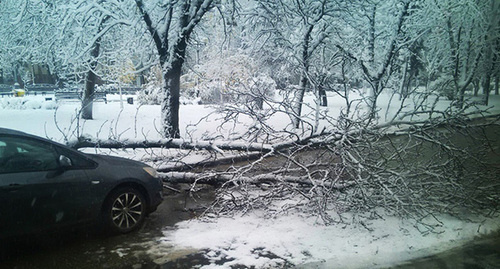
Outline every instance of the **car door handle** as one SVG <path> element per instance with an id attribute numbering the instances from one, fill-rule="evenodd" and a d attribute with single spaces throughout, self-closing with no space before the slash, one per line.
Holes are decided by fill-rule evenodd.
<path id="1" fill-rule="evenodd" d="M 100 180 L 92 180 L 91 183 L 93 185 L 95 185 L 100 184 Z"/>
<path id="2" fill-rule="evenodd" d="M 21 184 L 13 183 L 9 184 L 8 186 L 4 187 L 6 190 L 11 191 L 15 191 L 21 188 L 22 186 Z"/>

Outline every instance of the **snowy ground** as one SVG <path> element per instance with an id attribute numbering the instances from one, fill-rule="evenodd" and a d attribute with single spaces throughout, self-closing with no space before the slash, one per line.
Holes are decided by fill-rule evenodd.
<path id="1" fill-rule="evenodd" d="M 293 214 L 272 218 L 264 218 L 257 212 L 252 212 L 243 216 L 207 220 L 199 219 L 178 223 L 175 229 L 165 229 L 164 236 L 151 246 L 151 251 L 159 262 L 164 260 L 159 253 L 166 245 L 173 246 L 174 251 L 189 249 L 206 250 L 206 255 L 214 264 L 202 268 L 228 268 L 232 265 L 241 264 L 258 268 L 273 268 L 291 264 L 312 268 L 370 268 L 387 266 L 401 261 L 426 255 L 451 248 L 477 236 L 487 234 L 500 228 L 500 216 L 493 219 L 477 219 L 473 222 L 465 222 L 450 217 L 440 216 L 441 223 L 430 223 L 437 226 L 435 233 L 421 234 L 414 222 L 389 217 L 372 221 L 363 225 L 335 225 L 326 227 L 319 224 L 318 220 Z M 158 132 L 160 113 L 159 106 L 141 106 L 125 104 L 121 111 L 117 96 L 108 96 L 109 103 L 96 102 L 94 106 L 94 121 L 78 121 L 76 117 L 79 106 L 78 102 L 65 101 L 63 102 L 45 101 L 53 95 L 18 98 L 8 97 L 0 98 L 0 127 L 12 128 L 63 142 L 83 133 L 94 137 L 128 139 L 137 138 L 153 140 L 161 137 Z M 215 111 L 213 107 L 197 105 L 182 105 L 180 111 L 182 137 L 189 139 L 201 139 L 219 137 L 229 137 L 234 129 L 216 129 L 220 120 L 216 115 L 202 120 L 203 116 Z M 333 116 L 338 115 L 343 102 L 331 95 L 328 108 L 322 110 Z M 146 151 L 114 151 L 113 154 L 140 159 L 149 155 Z M 286 115 L 277 115 L 271 119 L 275 128 L 285 128 L 290 120 Z M 390 95 L 380 100 L 381 107 L 390 107 L 388 115 L 399 106 L 396 101 L 389 106 Z M 500 104 L 499 96 L 492 96 L 491 104 Z M 500 105 L 491 108 L 491 113 L 500 113 Z M 229 260 L 223 266 L 215 263 L 222 259 Z M 307 101 L 312 104 L 313 96 L 307 96 Z M 386 118 L 385 109 L 380 113 Z M 306 108 L 305 112 L 310 114 L 311 110 Z M 200 122 L 195 126 L 191 125 Z"/>
<path id="2" fill-rule="evenodd" d="M 284 264 L 284 260 L 304 268 L 364 268 L 385 267 L 411 259 L 437 253 L 459 245 L 481 234 L 487 234 L 499 228 L 500 218 L 486 220 L 476 223 L 467 223 L 448 217 L 441 217 L 442 224 L 434 233 L 422 234 L 414 227 L 415 223 L 391 217 L 375 220 L 362 226 L 358 224 L 325 226 L 317 223 L 315 219 L 292 215 L 279 217 L 275 219 L 264 219 L 255 213 L 235 218 L 220 218 L 211 223 L 198 220 L 186 221 L 178 224 L 176 230 L 165 232 L 165 244 L 171 244 L 179 248 L 209 249 L 208 255 L 214 263 L 220 258 L 234 258 L 223 266 L 229 269 L 231 265 L 242 264 L 259 268 L 281 268 Z M 260 255 L 268 252 L 280 257 L 280 259 L 270 255 Z M 221 267 L 213 265 L 213 269 Z"/>

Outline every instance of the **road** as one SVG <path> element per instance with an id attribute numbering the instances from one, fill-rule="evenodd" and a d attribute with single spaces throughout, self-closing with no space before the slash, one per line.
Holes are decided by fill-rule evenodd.
<path id="1" fill-rule="evenodd" d="M 202 256 L 193 252 L 173 252 L 170 245 L 166 242 L 160 241 L 164 231 L 174 227 L 175 223 L 195 217 L 212 201 L 214 192 L 211 188 L 205 188 L 192 195 L 185 191 L 178 193 L 168 191 L 164 201 L 157 210 L 148 217 L 144 225 L 139 231 L 125 235 L 112 236 L 99 233 L 97 227 L 85 227 L 77 228 L 67 231 L 28 237 L 10 242 L 0 242 L 0 268 L 34 269 L 39 268 L 62 268 L 81 269 L 112 268 L 185 268 L 203 262 L 198 259 Z"/>

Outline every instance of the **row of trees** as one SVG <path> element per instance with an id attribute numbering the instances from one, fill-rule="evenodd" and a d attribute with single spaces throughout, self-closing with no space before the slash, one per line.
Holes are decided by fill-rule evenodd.
<path id="1" fill-rule="evenodd" d="M 371 209 L 373 217 L 383 209 L 395 214 L 410 215 L 422 222 L 436 213 L 467 212 L 469 208 L 481 210 L 498 200 L 497 172 L 488 163 L 487 152 L 493 151 L 491 129 L 483 129 L 487 120 L 474 127 L 466 120 L 469 104 L 465 97 L 468 89 L 477 94 L 482 87 L 486 104 L 492 85 L 498 93 L 500 39 L 499 16 L 500 9 L 498 0 L 363 0 L 343 1 L 321 0 L 74 0 L 0 0 L 0 64 L 4 70 L 23 62 L 46 64 L 62 79 L 85 83 L 86 94 L 82 116 L 91 118 L 92 95 L 97 77 L 118 83 L 130 75 L 150 70 L 148 88 L 142 97 L 162 105 L 162 134 L 170 139 L 141 142 L 83 139 L 72 143 L 74 147 L 163 147 L 210 150 L 218 160 L 228 149 L 244 152 L 244 159 L 257 158 L 242 167 L 234 166 L 210 173 L 163 173 L 166 182 L 220 183 L 218 200 L 213 209 L 218 212 L 266 207 L 271 212 L 299 207 L 320 216 L 328 223 L 339 221 L 332 213 Z M 200 142 L 179 139 L 179 104 L 182 83 L 188 84 L 189 92 L 204 91 L 213 93 L 199 98 L 226 103 L 214 114 L 224 121 L 214 132 L 225 129 L 235 141 L 220 141 L 223 134 L 207 135 L 208 140 Z M 318 106 L 326 105 L 325 90 L 333 90 L 346 102 L 334 118 Z M 397 112 L 385 113 L 386 124 L 378 121 L 382 93 L 400 97 L 394 104 Z M 283 130 L 272 124 L 273 117 L 282 113 L 290 115 L 291 123 Z M 304 107 L 304 97 L 308 90 L 318 98 L 316 107 Z M 451 99 L 450 106 L 439 107 L 441 96 Z M 276 199 L 286 201 L 280 209 L 272 208 Z M 273 96 L 273 88 L 281 89 L 280 99 Z M 258 185 L 262 192 L 250 192 L 252 185 Z M 249 105 L 249 98 L 256 101 L 257 106 Z M 359 88 L 369 88 L 366 96 Z M 314 113 L 312 123 L 306 113 Z M 249 127 L 242 131 L 241 121 Z M 319 120 L 327 127 L 320 130 Z M 264 173 L 257 175 L 256 166 Z M 150 99 L 155 92 L 160 95 Z"/>
<path id="2" fill-rule="evenodd" d="M 192 0 L 188 1 L 160 0 L 144 1 L 140 0 L 84 1 L 2 0 L 0 4 L 2 15 L 0 19 L 0 63 L 5 73 L 21 63 L 44 64 L 62 80 L 85 84 L 85 96 L 82 113 L 83 118 L 92 118 L 92 96 L 97 78 L 118 82 L 125 76 L 149 70 L 156 65 L 160 67 L 162 74 L 162 131 L 165 137 L 180 137 L 179 120 L 180 77 L 187 73 L 197 73 L 202 79 L 214 80 L 210 72 L 199 73 L 199 68 L 213 59 L 228 59 L 234 55 L 248 55 L 258 67 L 260 74 L 273 78 L 280 89 L 291 89 L 285 102 L 295 127 L 299 127 L 304 93 L 310 89 L 316 93 L 319 103 L 325 104 L 325 90 L 362 83 L 370 88 L 371 94 L 367 100 L 371 109 L 369 120 L 376 118 L 378 96 L 385 90 L 398 91 L 403 98 L 419 86 L 425 86 L 428 91 L 444 93 L 463 108 L 465 92 L 469 89 L 483 89 L 486 103 L 492 86 L 498 91 L 500 72 L 498 56 L 500 50 L 499 5 L 495 0 L 434 1 L 382 0 L 358 1 L 300 0 L 261 1 L 241 0 Z"/>

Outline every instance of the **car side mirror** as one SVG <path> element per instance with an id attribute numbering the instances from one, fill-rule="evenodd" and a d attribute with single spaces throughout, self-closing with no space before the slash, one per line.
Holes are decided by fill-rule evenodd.
<path id="1" fill-rule="evenodd" d="M 72 163 L 71 159 L 63 155 L 60 155 L 59 158 L 59 165 L 58 169 L 53 171 L 49 171 L 46 176 L 46 178 L 53 178 L 62 174 L 69 168 L 72 167 Z"/>
<path id="2" fill-rule="evenodd" d="M 59 158 L 59 163 L 61 168 L 68 168 L 72 166 L 72 162 L 71 159 L 63 155 L 60 155 Z"/>

